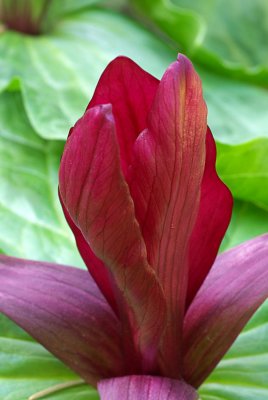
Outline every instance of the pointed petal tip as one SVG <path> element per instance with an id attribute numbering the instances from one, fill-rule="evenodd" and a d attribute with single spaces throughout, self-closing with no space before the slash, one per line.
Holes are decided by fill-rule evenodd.
<path id="1" fill-rule="evenodd" d="M 199 76 L 196 71 L 193 63 L 187 56 L 179 52 L 176 61 L 173 63 L 180 66 L 185 69 L 185 71 L 195 72 L 197 76 Z"/>
<path id="2" fill-rule="evenodd" d="M 110 103 L 106 103 L 108 104 L 103 104 L 99 106 L 100 108 L 100 112 L 103 113 L 107 120 L 113 123 L 114 123 L 114 118 L 112 108 L 112 104 Z"/>
<path id="3" fill-rule="evenodd" d="M 120 55 L 116 57 L 110 62 L 111 63 L 109 64 L 114 63 L 129 62 L 134 63 L 134 62 L 131 58 L 124 55 Z"/>
<path id="4" fill-rule="evenodd" d="M 83 118 L 89 118 L 89 119 L 94 117 L 103 116 L 109 121 L 114 122 L 114 119 L 112 109 L 112 104 L 110 103 L 106 103 L 108 104 L 103 104 L 97 105 L 88 109 L 82 117 Z"/>
<path id="5" fill-rule="evenodd" d="M 188 57 L 182 53 L 178 53 L 177 58 L 176 62 L 177 61 L 178 62 L 182 62 L 187 63 L 192 65 L 192 63 Z"/>

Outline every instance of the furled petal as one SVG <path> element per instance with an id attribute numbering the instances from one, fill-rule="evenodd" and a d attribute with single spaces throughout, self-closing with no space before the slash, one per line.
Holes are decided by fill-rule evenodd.
<path id="1" fill-rule="evenodd" d="M 197 392 L 183 381 L 153 376 L 134 376 L 127 376 L 120 378 L 102 380 L 98 384 L 98 389 L 101 396 L 101 400 L 180 400 L 197 400 L 198 398 Z"/>
<path id="2" fill-rule="evenodd" d="M 196 388 L 200 385 L 215 367 L 238 335 L 246 323 L 259 306 L 268 296 L 268 235 L 263 235 L 244 243 L 217 257 L 213 267 L 186 314 L 184 326 L 184 379 Z"/>
<path id="3" fill-rule="evenodd" d="M 129 58 L 120 56 L 113 60 L 105 69 L 98 83 L 93 96 L 87 108 L 88 109 L 98 105 L 111 103 L 115 120 L 117 139 L 120 146 L 120 153 L 121 165 L 125 173 L 131 159 L 133 145 L 139 133 L 146 127 L 146 121 L 148 112 L 151 107 L 159 81 L 141 68 Z M 117 308 L 109 272 L 102 261 L 96 257 L 80 230 L 74 223 L 64 205 L 62 204 L 64 213 L 67 221 L 75 237 L 78 249 L 93 278 L 95 279 L 110 305 L 117 313 Z M 74 131 L 72 128 L 70 134 Z"/>
<path id="4" fill-rule="evenodd" d="M 148 120 L 148 128 L 138 138 L 135 144 L 133 162 L 128 179 L 135 205 L 136 216 L 140 224 L 147 248 L 149 262 L 154 267 L 163 287 L 168 304 L 170 322 L 163 348 L 166 365 L 163 374 L 177 378 L 180 367 L 181 337 L 187 284 L 188 260 L 188 244 L 197 214 L 199 203 L 202 177 L 204 172 L 205 156 L 205 142 L 207 126 L 206 119 L 207 111 L 202 95 L 201 82 L 190 61 L 180 54 L 178 60 L 169 67 L 160 82 L 158 89 Z"/>
<path id="5" fill-rule="evenodd" d="M 107 67 L 103 73 L 99 81 L 92 99 L 88 105 L 88 109 L 94 106 L 108 103 L 112 104 L 113 114 L 115 119 L 117 139 L 120 147 L 120 155 L 123 172 L 126 173 L 127 168 L 131 161 L 132 155 L 133 145 L 138 135 L 147 125 L 147 116 L 152 104 L 159 82 L 156 78 L 149 74 L 128 58 L 121 56 L 112 61 Z"/>
<path id="6" fill-rule="evenodd" d="M 206 142 L 206 159 L 204 175 L 202 180 L 200 204 L 197 218 L 191 238 L 189 254 L 190 254 L 189 277 L 187 295 L 187 307 L 188 307 L 204 280 L 212 266 L 218 252 L 219 247 L 230 221 L 233 203 L 232 196 L 229 190 L 219 178 L 215 169 L 216 155 L 216 146 L 212 135 L 208 127 Z"/>
<path id="7" fill-rule="evenodd" d="M 143 355 L 143 366 L 144 370 L 151 369 L 159 340 L 165 327 L 165 305 L 162 291 L 155 274 L 147 261 L 146 248 L 134 212 L 134 206 L 121 170 L 113 118 L 110 105 L 92 107 L 88 110 L 75 126 L 66 144 L 60 167 L 60 192 L 63 202 L 71 217 L 96 255 L 109 269 L 114 279 L 114 287 L 118 289 L 116 293 L 120 317 L 124 322 L 124 328 L 127 332 L 130 326 L 134 341 L 135 352 Z M 126 343 L 126 351 L 130 351 L 130 343 Z M 129 340 L 129 335 L 124 334 L 124 338 Z M 135 365 L 134 358 L 129 364 Z"/>
<path id="8" fill-rule="evenodd" d="M 52 264 L 36 262 L 8 257 L 0 255 L 0 311 L 13 320 L 62 361 L 89 383 L 95 385 L 97 380 L 122 374 L 124 367 L 121 348 L 121 326 L 115 315 L 87 271 L 69 267 Z"/>

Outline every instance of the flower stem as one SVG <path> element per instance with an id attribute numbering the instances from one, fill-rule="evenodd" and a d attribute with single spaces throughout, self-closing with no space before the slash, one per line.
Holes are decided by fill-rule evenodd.
<path id="1" fill-rule="evenodd" d="M 85 383 L 83 380 L 79 379 L 79 380 L 70 381 L 65 383 L 58 384 L 43 390 L 36 393 L 32 395 L 27 399 L 29 400 L 37 400 L 42 398 L 48 395 L 65 389 L 68 388 L 84 384 Z"/>

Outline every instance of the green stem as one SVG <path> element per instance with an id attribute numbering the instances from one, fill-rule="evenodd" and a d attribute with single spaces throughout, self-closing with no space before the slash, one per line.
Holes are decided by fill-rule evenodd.
<path id="1" fill-rule="evenodd" d="M 81 385 L 86 383 L 81 379 L 79 380 L 70 381 L 65 383 L 55 385 L 51 387 L 38 392 L 32 395 L 27 399 L 29 400 L 37 400 L 42 398 L 48 395 L 65 389 L 76 386 Z"/>

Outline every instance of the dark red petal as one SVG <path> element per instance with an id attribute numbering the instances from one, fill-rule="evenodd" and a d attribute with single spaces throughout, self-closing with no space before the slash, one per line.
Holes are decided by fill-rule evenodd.
<path id="1" fill-rule="evenodd" d="M 232 344 L 246 323 L 261 304 L 268 296 L 268 235 L 263 235 L 246 242 L 218 256 L 211 270 L 192 303 L 185 317 L 184 330 L 184 379 L 197 388 L 208 376 Z"/>
<path id="2" fill-rule="evenodd" d="M 187 296 L 187 307 L 188 307 L 204 280 L 212 266 L 218 252 L 219 247 L 230 221 L 232 212 L 233 201 L 231 193 L 224 183 L 218 177 L 215 166 L 216 158 L 216 146 L 211 132 L 208 127 L 206 142 L 206 161 L 204 174 L 202 182 L 200 204 L 197 219 L 191 236 L 189 253 L 190 255 L 189 276 Z"/>
<path id="3" fill-rule="evenodd" d="M 123 172 L 126 173 L 128 165 L 131 163 L 132 155 L 133 145 L 138 135 L 147 125 L 147 116 L 152 104 L 158 85 L 159 81 L 141 68 L 134 62 L 126 57 L 118 57 L 109 64 L 103 73 L 98 83 L 93 97 L 88 106 L 88 109 L 94 106 L 104 104 L 112 103 L 113 113 L 115 119 L 117 138 L 120 149 L 120 155 Z"/>
<path id="4" fill-rule="evenodd" d="M 124 370 L 121 347 L 121 326 L 115 315 L 87 271 L 59 265 L 13 258 L 0 255 L 0 311 L 17 323 L 52 353 L 77 373 L 90 384 L 96 385 L 97 381 L 104 378 L 122 374 Z"/>
<path id="5" fill-rule="evenodd" d="M 111 105 L 91 107 L 75 126 L 66 144 L 60 167 L 60 193 L 64 204 L 74 222 L 81 232 L 95 254 L 110 269 L 117 291 L 117 303 L 121 313 L 120 317 L 124 323 L 124 328 L 128 333 L 130 325 L 136 352 L 143 355 L 144 369 L 150 368 L 153 363 L 158 343 L 165 327 L 165 304 L 162 291 L 154 272 L 148 263 L 145 245 L 135 216 L 133 202 L 121 171 L 118 148 Z M 124 338 L 129 337 L 125 333 Z"/>
<path id="6" fill-rule="evenodd" d="M 102 400 L 197 400 L 198 396 L 197 392 L 183 381 L 175 380 L 163 377 L 149 376 L 134 376 L 128 376 L 112 379 L 103 380 L 98 383 L 98 389 Z"/>
<path id="7" fill-rule="evenodd" d="M 65 217 L 75 237 L 78 250 L 86 265 L 91 275 L 99 287 L 102 293 L 116 314 L 118 313 L 116 301 L 115 296 L 113 290 L 113 285 L 109 270 L 101 260 L 96 257 L 83 235 L 79 228 L 76 226 L 63 203 L 59 192 L 59 197 Z"/>
<path id="8" fill-rule="evenodd" d="M 166 365 L 162 373 L 171 377 L 177 377 L 180 369 L 181 340 L 188 272 L 188 244 L 198 211 L 202 177 L 204 172 L 205 156 L 205 142 L 207 126 L 206 118 L 207 112 L 202 95 L 201 82 L 190 61 L 184 55 L 179 55 L 178 61 L 174 63 L 168 68 L 160 82 L 149 117 L 148 129 L 139 136 L 135 144 L 133 165 L 130 171 L 129 183 L 135 206 L 136 215 L 142 230 L 147 247 L 149 263 L 154 267 L 161 283 L 168 303 L 169 319 L 170 324 L 167 330 L 166 339 L 163 343 L 163 352 Z"/>

